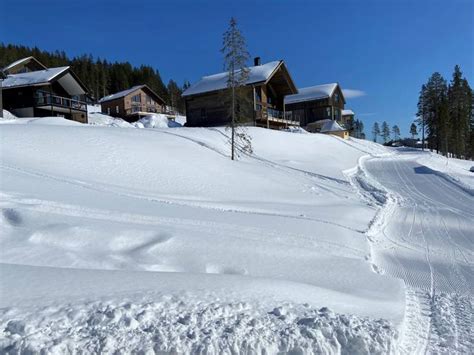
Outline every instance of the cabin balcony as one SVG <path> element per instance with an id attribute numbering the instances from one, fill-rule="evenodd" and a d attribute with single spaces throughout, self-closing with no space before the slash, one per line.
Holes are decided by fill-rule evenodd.
<path id="1" fill-rule="evenodd" d="M 294 120 L 291 112 L 285 112 L 277 109 L 273 107 L 268 104 L 260 103 L 256 103 L 255 114 L 256 122 L 258 126 L 263 126 L 270 127 L 270 125 L 275 126 L 299 126 L 299 121 Z"/>
<path id="2" fill-rule="evenodd" d="M 52 94 L 46 91 L 37 91 L 34 100 L 34 106 L 38 108 L 45 109 L 57 112 L 61 112 L 66 113 L 73 111 L 87 112 L 87 106 L 86 102 L 81 101 Z"/>
<path id="3" fill-rule="evenodd" d="M 136 115 L 144 115 L 152 113 L 163 113 L 162 107 L 153 105 L 139 104 L 134 104 L 129 108 L 125 109 L 126 116 L 127 115 L 131 115 L 129 116 Z"/>

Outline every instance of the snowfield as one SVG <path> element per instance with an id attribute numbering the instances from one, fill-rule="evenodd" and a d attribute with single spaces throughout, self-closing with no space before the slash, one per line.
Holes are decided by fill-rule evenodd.
<path id="1" fill-rule="evenodd" d="M 421 309 L 418 315 L 412 310 L 426 306 L 423 293 L 428 291 L 421 259 L 424 244 L 389 244 L 380 230 L 394 220 L 401 192 L 389 190 L 385 176 L 373 172 L 384 162 L 426 158 L 418 153 L 390 150 L 374 143 L 351 139 L 347 141 L 328 135 L 282 132 L 249 127 L 255 154 L 231 162 L 228 133 L 224 128 L 204 129 L 164 125 L 160 116 L 140 124 L 150 129 L 123 129 L 137 127 L 94 113 L 94 125 L 83 125 L 57 118 L 25 119 L 6 119 L 0 122 L 1 151 L 0 190 L 1 197 L 0 254 L 0 352 L 41 351 L 56 353 L 84 351 L 88 352 L 269 353 L 384 353 L 441 348 L 432 335 L 425 343 L 407 337 L 407 332 L 431 322 Z M 438 263 L 452 259 L 453 269 L 463 278 L 453 282 L 440 266 L 439 282 L 453 287 L 437 289 L 428 300 L 439 301 L 434 313 L 439 329 L 453 321 L 458 330 L 456 341 L 447 343 L 446 350 L 463 351 L 470 345 L 462 319 L 445 315 L 444 309 L 460 303 L 472 316 L 472 225 L 465 219 L 456 238 L 463 241 L 453 253 L 439 253 Z M 460 193 L 455 212 L 472 219 L 472 194 L 453 185 L 459 179 L 455 164 L 435 175 Z M 405 277 L 409 262 L 392 268 L 391 249 L 415 263 L 413 278 Z M 470 183 L 466 174 L 462 184 Z M 404 218 L 398 222 L 403 230 Z"/>

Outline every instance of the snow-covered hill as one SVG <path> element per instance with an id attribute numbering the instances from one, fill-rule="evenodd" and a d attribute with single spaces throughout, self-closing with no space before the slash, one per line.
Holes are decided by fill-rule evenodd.
<path id="1" fill-rule="evenodd" d="M 0 122 L 0 191 L 1 197 L 0 252 L 0 352 L 50 351 L 60 353 L 82 350 L 90 352 L 225 352 L 376 353 L 426 351 L 460 351 L 469 348 L 469 321 L 463 314 L 472 314 L 469 273 L 472 268 L 472 242 L 465 237 L 473 229 L 461 216 L 471 216 L 472 180 L 466 161 L 447 160 L 432 153 L 389 149 L 370 142 L 301 132 L 294 133 L 250 128 L 254 153 L 250 156 L 241 153 L 239 161 L 231 161 L 228 133 L 224 128 L 169 128 L 166 117 L 156 117 L 135 126 L 97 113 L 91 126 L 56 118 L 4 119 Z M 403 230 L 411 230 L 405 215 L 412 213 L 412 230 L 417 228 L 417 211 L 434 220 L 430 227 L 434 233 L 450 235 L 451 245 L 420 231 L 404 234 Z M 437 183 L 446 184 L 458 197 L 432 193 Z M 448 212 L 434 208 L 433 201 L 441 199 Z M 452 224 L 444 216 L 456 212 L 459 224 Z M 405 182 L 417 189 L 404 190 Z M 427 270 L 432 270 L 431 290 Z M 436 217 L 443 221 L 437 230 Z"/>
<path id="2" fill-rule="evenodd" d="M 3 349 L 37 350 L 41 348 L 59 351 L 76 349 L 129 351 L 146 348 L 167 351 L 194 351 L 201 349 L 217 352 L 240 348 L 291 351 L 358 351 L 385 352 L 396 347 L 397 326 L 403 321 L 404 289 L 400 281 L 375 274 L 367 261 L 369 251 L 364 232 L 375 214 L 376 206 L 367 204 L 360 199 L 344 172 L 354 167 L 361 156 L 386 152 L 381 146 L 353 140 L 348 142 L 330 136 L 281 132 L 251 128 L 255 155 L 250 157 L 243 155 L 237 163 L 230 160 L 227 132 L 223 129 L 126 129 L 113 127 L 78 125 L 58 118 L 6 121 L 0 125 L 2 214 L 1 235 L 2 288 L 0 322 Z M 129 334 L 134 334 L 136 341 L 129 341 Z"/>

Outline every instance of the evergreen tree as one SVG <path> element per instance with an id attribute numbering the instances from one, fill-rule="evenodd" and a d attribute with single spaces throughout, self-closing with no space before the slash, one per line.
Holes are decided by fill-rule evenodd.
<path id="1" fill-rule="evenodd" d="M 378 137 L 380 134 L 380 130 L 378 122 L 375 122 L 373 126 L 372 132 L 373 136 L 373 141 L 376 142 Z"/>
<path id="2" fill-rule="evenodd" d="M 424 94 L 425 116 L 425 125 L 427 136 L 429 146 L 431 150 L 436 149 L 437 153 L 442 149 L 443 135 L 448 134 L 447 130 L 450 128 L 446 121 L 447 117 L 444 105 L 446 105 L 447 87 L 446 81 L 439 72 L 435 72 L 429 79 L 426 85 Z"/>
<path id="3" fill-rule="evenodd" d="M 416 124 L 414 123 L 412 123 L 410 127 L 410 133 L 412 137 L 413 140 L 417 134 L 418 134 Z"/>
<path id="4" fill-rule="evenodd" d="M 393 139 L 395 140 L 399 140 L 400 138 L 400 130 L 398 126 L 399 125 L 395 125 L 392 127 Z"/>
<path id="5" fill-rule="evenodd" d="M 418 103 L 417 105 L 418 109 L 416 116 L 418 117 L 417 121 L 416 121 L 421 130 L 422 138 L 422 150 L 424 150 L 425 144 L 426 121 L 427 115 L 427 101 L 426 97 L 427 95 L 426 90 L 426 86 L 427 85 L 423 84 L 420 91 Z"/>
<path id="6" fill-rule="evenodd" d="M 244 87 L 249 75 L 249 71 L 246 65 L 249 59 L 249 54 L 247 50 L 245 40 L 241 32 L 237 26 L 237 21 L 232 17 L 230 20 L 229 27 L 223 36 L 223 47 L 221 50 L 224 56 L 224 70 L 228 72 L 227 85 L 228 91 L 231 96 L 230 116 L 231 142 L 231 160 L 235 159 L 236 144 L 239 144 L 243 150 L 249 153 L 252 153 L 251 141 L 251 137 L 247 134 L 245 129 L 241 124 L 248 120 L 248 117 L 244 111 L 246 97 Z"/>
<path id="7" fill-rule="evenodd" d="M 460 68 L 457 64 L 454 69 L 453 76 L 448 89 L 448 104 L 447 115 L 449 115 L 449 124 L 450 128 L 448 141 L 449 143 L 450 151 L 457 157 L 465 157 L 469 147 L 470 133 L 471 106 L 472 94 L 467 80 L 463 79 Z"/>
<path id="8" fill-rule="evenodd" d="M 390 130 L 389 126 L 385 120 L 382 124 L 382 130 L 381 134 L 384 141 L 385 144 L 389 139 L 390 137 Z"/>

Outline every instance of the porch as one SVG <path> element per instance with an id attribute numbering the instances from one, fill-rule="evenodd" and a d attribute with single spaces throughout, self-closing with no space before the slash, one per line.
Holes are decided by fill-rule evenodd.
<path id="1" fill-rule="evenodd" d="M 267 103 L 258 102 L 255 107 L 255 118 L 256 126 L 260 127 L 269 128 L 285 128 L 291 126 L 299 126 L 300 122 L 293 119 L 291 112 L 287 112 L 279 110 Z"/>
<path id="2" fill-rule="evenodd" d="M 48 91 L 38 90 L 35 94 L 33 104 L 33 108 L 36 113 L 39 109 L 43 115 L 61 116 L 80 122 L 87 123 L 87 106 L 86 102 L 81 101 L 74 99 L 61 96 L 55 95 Z"/>

